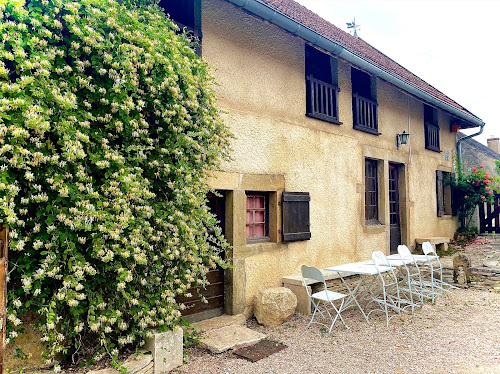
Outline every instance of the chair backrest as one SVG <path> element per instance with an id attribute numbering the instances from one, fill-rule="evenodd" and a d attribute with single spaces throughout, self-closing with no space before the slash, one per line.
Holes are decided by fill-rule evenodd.
<path id="1" fill-rule="evenodd" d="M 382 251 L 376 251 L 372 253 L 372 259 L 374 262 L 376 266 L 382 265 L 389 266 L 391 266 Z"/>
<path id="2" fill-rule="evenodd" d="M 398 253 L 402 259 L 409 259 L 413 260 L 413 256 L 412 256 L 410 251 L 407 246 L 403 244 L 404 245 L 399 245 L 397 249 Z"/>
<path id="3" fill-rule="evenodd" d="M 422 245 L 422 249 L 425 255 L 434 254 L 435 254 L 435 251 L 431 243 L 429 242 L 423 242 Z"/>
<path id="4" fill-rule="evenodd" d="M 323 275 L 319 269 L 305 265 L 302 265 L 301 270 L 303 279 L 304 278 L 309 278 L 315 280 L 319 282 L 325 283 L 325 281 Z"/>

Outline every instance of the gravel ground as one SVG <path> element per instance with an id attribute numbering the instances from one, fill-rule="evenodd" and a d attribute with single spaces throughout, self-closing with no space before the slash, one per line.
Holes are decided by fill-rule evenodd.
<path id="1" fill-rule="evenodd" d="M 307 329 L 308 318 L 297 314 L 289 321 L 277 328 L 266 328 L 251 320 L 246 324 L 251 328 L 266 334 L 269 338 L 285 344 L 289 347 L 253 364 L 229 352 L 217 355 L 198 348 L 189 348 L 190 361 L 171 373 L 235 373 L 239 374 L 278 373 L 398 373 L 500 373 L 500 293 L 473 289 L 460 289 L 438 298 L 435 304 L 427 303 L 413 313 L 392 318 L 387 328 L 382 312 L 371 316 L 369 326 L 358 311 L 350 309 L 342 313 L 350 328 L 346 329 L 340 322 L 336 324 L 330 335 L 321 326 L 313 325 Z"/>

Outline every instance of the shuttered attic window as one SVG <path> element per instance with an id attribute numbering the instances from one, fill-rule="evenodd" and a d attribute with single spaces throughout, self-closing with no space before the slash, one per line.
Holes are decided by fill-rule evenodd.
<path id="1" fill-rule="evenodd" d="M 311 238 L 310 225 L 310 195 L 306 192 L 283 192 L 282 197 L 283 231 L 283 242 L 291 242 L 295 241 L 308 240 Z"/>

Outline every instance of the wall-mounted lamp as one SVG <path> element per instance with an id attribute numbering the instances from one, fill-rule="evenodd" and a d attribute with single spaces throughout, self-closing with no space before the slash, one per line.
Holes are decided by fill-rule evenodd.
<path id="1" fill-rule="evenodd" d="M 398 150 L 399 148 L 399 146 L 402 145 L 407 145 L 410 137 L 410 134 L 403 131 L 403 133 L 401 134 L 397 134 L 396 137 L 396 144 Z"/>

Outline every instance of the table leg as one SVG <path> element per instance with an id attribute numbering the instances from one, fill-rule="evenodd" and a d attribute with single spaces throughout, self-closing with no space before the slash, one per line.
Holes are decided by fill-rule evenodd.
<path id="1" fill-rule="evenodd" d="M 346 300 L 341 311 L 347 308 L 349 304 L 353 301 L 354 301 L 358 308 L 361 312 L 365 318 L 368 324 L 369 322 L 368 318 L 355 296 L 355 294 L 361 285 L 364 281 L 365 277 L 364 275 L 360 275 L 360 280 L 353 290 L 351 290 L 351 289 L 340 272 L 338 272 L 340 278 L 350 295 L 349 300 Z"/>

